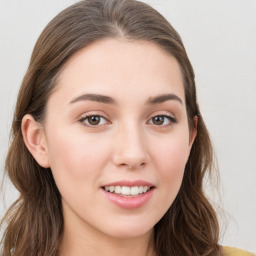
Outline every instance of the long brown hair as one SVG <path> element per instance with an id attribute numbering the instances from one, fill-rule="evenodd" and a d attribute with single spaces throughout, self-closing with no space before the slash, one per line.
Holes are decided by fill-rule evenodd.
<path id="1" fill-rule="evenodd" d="M 197 103 L 194 73 L 181 39 L 178 34 L 162 15 L 148 5 L 134 0 L 83 0 L 66 9 L 59 14 L 49 23 L 40 36 L 33 51 L 28 69 L 21 86 L 17 101 L 16 109 L 12 126 L 12 142 L 6 160 L 6 171 L 14 185 L 20 193 L 19 197 L 8 210 L 2 221 L 2 226 L 5 222 L 7 226 L 2 239 L 2 252 L 4 256 L 12 255 L 21 256 L 35 255 L 40 256 L 56 256 L 63 231 L 63 222 L 61 196 L 56 186 L 50 169 L 44 169 L 38 164 L 24 145 L 21 129 L 22 118 L 27 114 L 31 114 L 39 123 L 44 121 L 46 104 L 57 83 L 58 77 L 70 57 L 81 49 L 98 40 L 105 38 L 124 38 L 130 40 L 140 40 L 149 41 L 157 45 L 176 58 L 183 73 L 184 87 L 189 126 L 192 130 L 194 115 L 198 116 L 197 134 L 185 170 L 184 179 L 177 197 L 167 212 L 155 226 L 154 231 L 154 247 L 157 255 L 162 256 L 180 255 L 193 256 L 209 256 L 220 255 L 220 248 L 218 244 L 219 234 L 218 222 L 214 210 L 206 198 L 203 191 L 203 179 L 206 172 L 212 170 L 213 158 L 211 142 Z"/>

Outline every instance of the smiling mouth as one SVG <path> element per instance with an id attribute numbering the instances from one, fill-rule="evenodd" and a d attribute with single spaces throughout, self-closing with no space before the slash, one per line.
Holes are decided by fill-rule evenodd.
<path id="1" fill-rule="evenodd" d="M 150 190 L 154 188 L 153 187 L 147 186 L 131 186 L 133 187 L 125 186 L 105 186 L 101 188 L 108 192 L 122 196 L 128 197 L 132 197 L 141 195 L 146 193 Z"/>

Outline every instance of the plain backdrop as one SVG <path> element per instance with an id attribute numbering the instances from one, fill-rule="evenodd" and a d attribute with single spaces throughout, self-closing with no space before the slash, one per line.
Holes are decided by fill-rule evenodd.
<path id="1" fill-rule="evenodd" d="M 240 247 L 256 253 L 256 0 L 150 0 L 144 0 L 164 15 L 180 34 L 182 38 L 195 71 L 199 102 L 203 116 L 211 134 L 218 160 L 221 179 L 220 190 L 220 200 L 216 202 L 223 207 L 228 221 L 223 235 L 221 240 L 221 244 Z M 76 2 L 75 0 L 0 0 L 0 176 L 4 169 L 4 160 L 8 146 L 10 126 L 18 90 L 22 79 L 25 73 L 34 44 L 45 25 L 62 9 Z M 8 182 L 6 189 L 5 201 L 1 195 L 0 202 L 0 217 L 18 194 Z M 210 189 L 208 194 L 212 194 Z"/>

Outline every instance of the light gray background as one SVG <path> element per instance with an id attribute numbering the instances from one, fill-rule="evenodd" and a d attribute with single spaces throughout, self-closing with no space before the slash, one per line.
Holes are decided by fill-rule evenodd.
<path id="1" fill-rule="evenodd" d="M 219 163 L 221 178 L 221 204 L 224 208 L 228 221 L 228 225 L 222 239 L 221 244 L 235 246 L 256 252 L 256 0 L 250 0 L 149 0 L 144 0 L 162 13 L 178 31 L 182 37 L 189 56 L 195 69 L 199 100 L 203 115 L 212 137 Z M 44 27 L 61 9 L 77 1 L 73 0 L 0 0 L 0 132 L 0 175 L 3 171 L 4 159 L 8 145 L 9 130 L 18 89 L 27 67 L 31 52 L 36 40 Z M 8 184 L 6 193 L 5 206 L 0 201 L 0 217 L 18 194 Z"/>

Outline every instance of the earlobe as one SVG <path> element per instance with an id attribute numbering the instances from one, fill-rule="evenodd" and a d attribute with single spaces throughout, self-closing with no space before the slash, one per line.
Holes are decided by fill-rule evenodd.
<path id="1" fill-rule="evenodd" d="M 36 122 L 32 115 L 27 114 L 23 117 L 22 122 L 22 133 L 24 142 L 27 148 L 30 152 L 39 165 L 45 168 L 49 168 L 49 162 L 47 146 L 44 129 L 40 123 Z"/>

